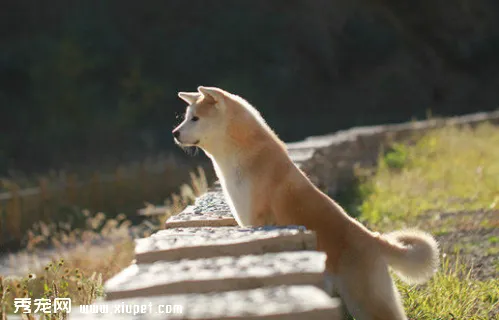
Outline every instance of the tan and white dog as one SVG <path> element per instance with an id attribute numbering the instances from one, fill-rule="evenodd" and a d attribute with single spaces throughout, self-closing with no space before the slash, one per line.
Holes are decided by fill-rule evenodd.
<path id="1" fill-rule="evenodd" d="M 347 215 L 339 205 L 313 185 L 291 160 L 284 144 L 269 127 L 256 109 L 240 97 L 215 87 L 199 87 L 197 92 L 179 92 L 179 97 L 188 103 L 184 121 L 173 131 L 176 142 L 184 146 L 197 146 L 204 150 L 211 159 L 234 217 L 241 226 L 285 225 L 302 225 L 317 233 L 318 249 L 327 253 L 327 271 L 333 274 L 335 287 L 352 315 L 358 320 L 375 319 L 379 320 L 406 319 L 402 304 L 389 272 L 389 266 L 405 281 L 411 283 L 422 283 L 429 279 L 436 271 L 439 261 L 438 245 L 431 235 L 417 230 L 398 231 L 382 235 L 370 231 L 356 220 Z"/>

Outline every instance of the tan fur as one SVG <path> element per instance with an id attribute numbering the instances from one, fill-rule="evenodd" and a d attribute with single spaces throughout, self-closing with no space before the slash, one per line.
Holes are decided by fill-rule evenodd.
<path id="1" fill-rule="evenodd" d="M 196 142 L 212 160 L 233 213 L 240 225 L 248 226 L 277 225 L 303 225 L 317 234 L 319 250 L 327 253 L 327 269 L 334 277 L 334 285 L 350 312 L 357 320 L 372 319 L 406 319 L 399 296 L 388 271 L 389 264 L 407 282 L 422 283 L 434 274 L 438 264 L 438 247 L 436 241 L 429 235 L 418 230 L 400 231 L 385 235 L 374 233 L 346 214 L 340 206 L 312 184 L 290 159 L 283 143 L 268 126 L 256 110 L 243 99 L 218 88 L 210 87 L 199 87 L 200 98 L 190 103 L 184 122 L 173 131 L 180 131 L 179 143 L 189 145 Z M 190 124 L 189 120 L 194 114 L 201 119 L 195 124 Z"/>

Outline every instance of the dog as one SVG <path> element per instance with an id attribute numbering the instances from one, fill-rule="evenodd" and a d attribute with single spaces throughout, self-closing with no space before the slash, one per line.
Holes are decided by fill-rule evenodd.
<path id="1" fill-rule="evenodd" d="M 382 235 L 371 231 L 344 211 L 342 207 L 316 187 L 290 159 L 285 145 L 268 125 L 257 110 L 243 98 L 216 87 L 199 86 L 197 92 L 179 92 L 178 96 L 188 104 L 183 122 L 173 130 L 174 141 L 181 146 L 195 146 L 201 148 L 211 160 L 232 213 L 240 226 L 289 225 L 303 225 L 317 234 L 317 250 L 327 253 L 326 270 L 333 276 L 335 289 L 343 300 L 348 311 L 358 320 L 407 320 L 399 294 L 389 273 L 389 266 L 406 283 L 424 283 L 435 273 L 439 264 L 439 245 L 432 236 L 419 230 L 402 230 Z"/>

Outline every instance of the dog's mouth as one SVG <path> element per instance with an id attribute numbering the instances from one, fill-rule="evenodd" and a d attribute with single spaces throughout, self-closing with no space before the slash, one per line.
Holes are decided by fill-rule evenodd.
<path id="1" fill-rule="evenodd" d="M 179 146 L 183 146 L 187 147 L 192 146 L 196 146 L 198 145 L 200 141 L 199 139 L 192 143 L 188 143 L 184 142 L 181 141 L 176 138 L 175 139 L 174 138 L 175 142 L 175 143 L 179 145 Z"/>

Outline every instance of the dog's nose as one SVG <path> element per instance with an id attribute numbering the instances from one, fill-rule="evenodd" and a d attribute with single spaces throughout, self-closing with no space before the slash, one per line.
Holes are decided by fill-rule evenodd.
<path id="1" fill-rule="evenodd" d="M 173 134 L 173 136 L 177 139 L 178 139 L 180 135 L 180 131 L 175 131 L 171 133 Z"/>

